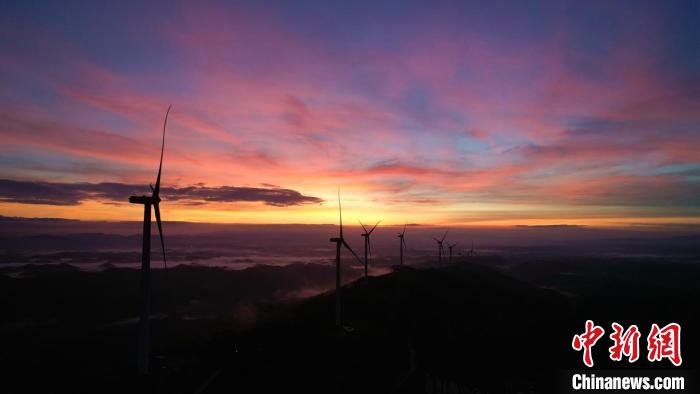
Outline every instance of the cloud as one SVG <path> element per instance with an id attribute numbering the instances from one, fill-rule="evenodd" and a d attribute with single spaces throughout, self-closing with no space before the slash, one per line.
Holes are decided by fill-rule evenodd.
<path id="1" fill-rule="evenodd" d="M 476 139 L 476 140 L 485 141 L 488 139 L 488 133 L 482 130 L 477 128 L 474 128 L 469 130 L 468 129 L 467 133 L 470 137 Z"/>
<path id="2" fill-rule="evenodd" d="M 555 224 L 551 225 L 515 225 L 515 227 L 520 228 L 535 228 L 554 229 L 558 229 L 579 228 L 583 228 L 587 227 L 583 225 L 563 224 Z"/>
<path id="3" fill-rule="evenodd" d="M 79 221 L 74 219 L 54 218 L 31 218 L 12 216 L 13 217 L 0 215 L 0 222 L 24 222 L 47 223 L 70 223 L 77 222 Z"/>
<path id="4" fill-rule="evenodd" d="M 106 202 L 125 202 L 129 196 L 148 193 L 148 189 L 140 185 L 117 183 L 62 183 L 4 180 L 0 180 L 0 201 L 27 204 L 64 205 L 77 205 L 86 200 L 94 200 Z M 183 187 L 163 187 L 161 191 L 164 198 L 170 201 L 180 201 L 190 204 L 197 204 L 207 202 L 261 202 L 268 205 L 279 207 L 322 203 L 322 199 L 311 196 L 306 196 L 295 190 L 273 187 L 243 187 L 229 186 L 209 187 L 201 185 Z"/>
<path id="5" fill-rule="evenodd" d="M 163 188 L 163 193 L 170 200 L 199 200 L 207 202 L 233 202 L 237 201 L 258 202 L 262 202 L 268 205 L 277 206 L 285 206 L 321 203 L 323 200 L 319 198 L 310 196 L 306 196 L 295 190 L 279 188 L 260 188 L 228 186 L 210 187 L 190 186 L 192 187 L 174 188 Z"/>

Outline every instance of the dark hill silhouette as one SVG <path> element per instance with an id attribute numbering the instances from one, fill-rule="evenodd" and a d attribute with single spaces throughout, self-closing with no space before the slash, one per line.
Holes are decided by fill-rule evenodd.
<path id="1" fill-rule="evenodd" d="M 211 267 L 181 266 L 170 270 L 176 312 L 169 317 L 164 314 L 163 289 L 154 289 L 156 313 L 152 322 L 155 335 L 153 363 L 156 373 L 140 381 L 135 376 L 134 308 L 138 303 L 135 270 L 110 268 L 94 273 L 78 271 L 69 266 L 30 267 L 31 275 L 20 279 L 1 275 L 0 290 L 4 300 L 14 300 L 5 308 L 3 346 L 6 356 L 2 368 L 28 392 L 110 392 L 189 393 L 267 392 L 316 393 L 392 392 L 409 393 L 438 392 L 561 392 L 561 370 L 584 370 L 580 354 L 570 348 L 572 336 L 583 331 L 585 319 L 592 319 L 609 333 L 613 320 L 625 325 L 637 324 L 645 336 L 652 321 L 663 325 L 674 320 L 683 326 L 683 371 L 698 368 L 698 325 L 695 305 L 700 268 L 695 264 L 618 262 L 614 260 L 546 262 L 516 265 L 489 255 L 459 259 L 458 263 L 440 268 L 398 268 L 387 275 L 371 277 L 368 287 L 360 277 L 362 270 L 355 270 L 355 281 L 343 286 L 343 324 L 353 329 L 339 331 L 334 322 L 334 292 L 330 291 L 296 303 L 285 302 L 284 291 L 292 293 L 309 284 L 324 282 L 333 285 L 334 267 L 302 263 L 284 267 L 260 266 L 240 271 L 227 271 Z M 651 364 L 644 359 L 633 365 L 607 360 L 608 338 L 593 349 L 597 369 L 673 369 L 669 363 Z M 154 283 L 162 283 L 162 270 L 155 270 Z M 640 348 L 644 356 L 646 343 L 642 337 Z M 45 379 L 30 379 L 40 373 Z"/>
<path id="2" fill-rule="evenodd" d="M 277 392 L 423 392 L 425 385 L 459 385 L 464 389 L 488 388 L 498 392 L 511 392 L 542 387 L 557 377 L 542 374 L 543 365 L 532 360 L 561 360 L 570 352 L 567 346 L 572 331 L 562 329 L 571 318 L 571 300 L 552 291 L 538 288 L 481 265 L 463 263 L 441 269 L 421 269 L 403 268 L 384 276 L 370 278 L 369 287 L 361 280 L 344 287 L 343 302 L 346 306 L 343 324 L 353 328 L 350 332 L 336 329 L 333 320 L 333 294 L 326 294 L 309 299 L 251 332 L 223 335 L 212 346 L 205 358 L 218 373 L 205 392 Z M 414 354 L 412 371 L 410 354 Z"/>
<path id="3" fill-rule="evenodd" d="M 584 370 L 580 354 L 570 348 L 571 336 L 582 331 L 585 319 L 593 319 L 608 330 L 612 321 L 638 325 L 645 334 L 651 323 L 680 322 L 687 332 L 699 332 L 692 301 L 698 292 L 687 285 L 700 271 L 696 266 L 682 266 L 688 279 L 673 290 L 667 286 L 645 287 L 654 277 L 659 283 L 678 274 L 656 266 L 647 270 L 632 266 L 623 269 L 637 274 L 624 287 L 620 281 L 601 281 L 592 270 L 585 280 L 599 283 L 604 292 L 572 297 L 515 279 L 494 268 L 465 262 L 479 259 L 467 259 L 458 264 L 440 269 L 400 269 L 388 275 L 370 278 L 369 287 L 359 280 L 343 288 L 344 324 L 354 328 L 352 332 L 338 331 L 333 324 L 333 294 L 325 294 L 310 299 L 253 331 L 221 336 L 204 356 L 215 376 L 206 387 L 205 393 L 229 392 L 234 389 L 245 392 L 399 392 L 403 393 L 434 392 L 561 392 L 567 383 L 562 381 L 565 370 Z M 669 365 L 614 363 L 607 358 L 608 343 L 603 341 L 593 351 L 599 369 L 671 369 Z M 697 366 L 698 341 L 689 333 L 684 339 L 685 367 L 691 370 Z M 643 339 L 639 344 L 644 354 L 646 344 Z"/>

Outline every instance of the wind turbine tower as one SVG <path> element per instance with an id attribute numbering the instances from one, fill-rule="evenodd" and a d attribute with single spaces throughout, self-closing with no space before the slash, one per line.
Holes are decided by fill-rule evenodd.
<path id="1" fill-rule="evenodd" d="M 338 190 L 339 220 L 340 224 L 339 229 L 339 237 L 330 238 L 330 242 L 334 242 L 336 245 L 336 277 L 335 318 L 336 326 L 340 327 L 342 323 L 341 316 L 341 268 L 340 263 L 341 249 L 343 246 L 352 253 L 359 262 L 363 263 L 357 255 L 347 243 L 343 237 L 342 210 L 340 198 L 340 193 Z"/>
<path id="2" fill-rule="evenodd" d="M 438 246 L 438 262 L 440 266 L 442 263 L 442 257 L 444 252 L 444 248 L 443 243 L 449 230 L 445 232 L 445 233 L 441 239 L 438 239 L 434 237 L 431 238 L 435 240 Z"/>
<path id="3" fill-rule="evenodd" d="M 404 260 L 404 251 L 406 246 L 405 241 L 405 237 L 406 225 L 405 225 L 402 232 L 398 233 L 397 236 L 400 240 L 400 265 L 403 266 Z"/>
<path id="4" fill-rule="evenodd" d="M 447 245 L 448 245 L 449 254 L 449 258 L 448 263 L 452 263 L 453 249 L 458 243 L 457 242 L 452 244 L 451 245 L 448 241 Z"/>
<path id="5" fill-rule="evenodd" d="M 476 254 L 475 250 L 474 249 L 474 243 L 472 240 L 472 243 L 470 251 L 468 253 L 469 256 L 475 256 Z"/>
<path id="6" fill-rule="evenodd" d="M 129 203 L 144 205 L 143 233 L 141 275 L 141 308 L 138 329 L 137 372 L 142 375 L 149 374 L 150 333 L 151 291 L 150 262 L 151 220 L 151 211 L 153 207 L 158 228 L 165 267 L 167 268 L 162 228 L 161 217 L 159 208 L 160 198 L 160 186 L 163 160 L 165 133 L 167 120 L 171 107 L 170 105 L 166 112 L 165 118 L 163 126 L 161 152 L 160 161 L 155 187 L 151 186 L 152 195 L 133 196 L 129 197 Z"/>
<path id="7" fill-rule="evenodd" d="M 364 238 L 364 273 L 365 283 L 368 284 L 368 261 L 371 256 L 371 243 L 370 236 L 375 229 L 381 221 L 380 219 L 371 230 L 370 228 L 369 232 L 366 227 L 360 222 L 364 232 L 360 235 Z"/>

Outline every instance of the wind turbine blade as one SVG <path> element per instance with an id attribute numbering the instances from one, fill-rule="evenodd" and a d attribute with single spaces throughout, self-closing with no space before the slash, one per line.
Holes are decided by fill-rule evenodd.
<path id="1" fill-rule="evenodd" d="M 442 242 L 442 241 L 434 237 L 431 237 L 432 239 L 439 243 Z"/>
<path id="2" fill-rule="evenodd" d="M 170 104 L 167 110 L 163 127 L 162 140 L 161 153 L 158 172 L 155 187 L 153 191 L 154 197 L 159 195 L 162 167 L 164 150 L 165 134 L 168 116 L 172 106 Z"/>
<path id="3" fill-rule="evenodd" d="M 441 241 L 445 241 L 443 240 L 445 239 L 447 234 L 448 234 L 449 230 L 447 230 L 443 236 L 441 240 Z"/>
<path id="4" fill-rule="evenodd" d="M 376 228 L 381 221 L 380 219 L 369 232 L 370 235 Z"/>
<path id="5" fill-rule="evenodd" d="M 167 265 L 165 251 L 163 234 L 162 227 L 161 217 L 160 213 L 159 204 L 154 204 L 154 209 L 156 221 L 158 228 L 162 250 L 164 263 L 166 269 L 167 269 Z"/>
<path id="6" fill-rule="evenodd" d="M 406 230 L 406 224 L 405 224 L 403 229 L 402 234 L 404 234 Z"/>
<path id="7" fill-rule="evenodd" d="M 365 264 L 349 245 L 345 240 L 342 240 L 343 244 L 355 257 L 360 264 Z"/>
<path id="8" fill-rule="evenodd" d="M 361 222 L 361 221 L 358 220 L 358 222 L 362 227 L 365 233 L 367 233 L 367 229 L 366 228 Z"/>
<path id="9" fill-rule="evenodd" d="M 338 200 L 339 210 L 340 228 L 340 237 L 342 240 L 343 236 L 343 232 L 342 215 L 342 209 L 340 197 L 340 192 L 338 188 Z"/>
<path id="10" fill-rule="evenodd" d="M 167 262 L 164 244 L 164 240 L 162 228 L 162 223 L 160 213 L 159 204 L 154 204 L 154 209 L 156 221 L 158 228 L 160 241 L 162 250 L 165 274 L 166 285 L 169 308 L 174 308 L 172 293 L 167 264 Z"/>

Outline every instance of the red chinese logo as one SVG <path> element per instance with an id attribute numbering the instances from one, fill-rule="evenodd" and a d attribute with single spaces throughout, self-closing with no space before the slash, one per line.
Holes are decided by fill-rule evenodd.
<path id="1" fill-rule="evenodd" d="M 652 324 L 651 330 L 647 338 L 647 348 L 648 352 L 647 359 L 651 362 L 660 361 L 666 358 L 676 366 L 680 366 L 682 362 L 680 347 L 681 326 L 676 323 L 671 323 L 662 328 L 656 324 Z M 608 337 L 613 341 L 613 345 L 608 349 L 610 359 L 614 361 L 621 361 L 625 356 L 630 364 L 639 360 L 639 340 L 641 333 L 635 324 L 626 329 L 618 323 L 612 323 L 613 332 Z M 585 332 L 574 336 L 572 342 L 573 349 L 577 351 L 583 350 L 583 363 L 590 368 L 594 365 L 592 354 L 592 348 L 603 335 L 605 331 L 602 327 L 595 325 L 592 320 L 587 320 Z"/>
<path id="2" fill-rule="evenodd" d="M 572 341 L 572 345 L 573 349 L 579 351 L 583 349 L 583 360 L 585 365 L 592 368 L 593 364 L 591 349 L 604 333 L 604 328 L 597 326 L 590 320 L 586 320 L 586 331 L 582 334 L 575 335 Z"/>
<path id="3" fill-rule="evenodd" d="M 640 334 L 637 326 L 635 325 L 630 326 L 626 331 L 623 331 L 623 327 L 617 323 L 611 323 L 614 331 L 609 337 L 614 341 L 614 345 L 609 348 L 610 356 L 611 360 L 620 361 L 623 355 L 628 357 L 628 361 L 632 363 L 638 360 L 639 356 L 639 340 Z"/>
<path id="4" fill-rule="evenodd" d="M 660 329 L 657 324 L 652 324 L 651 331 L 647 337 L 648 347 L 648 360 L 652 362 L 656 361 L 660 361 L 664 358 L 668 358 L 675 366 L 681 365 L 682 361 L 680 350 L 680 338 L 681 326 L 675 323 L 671 323 Z"/>

